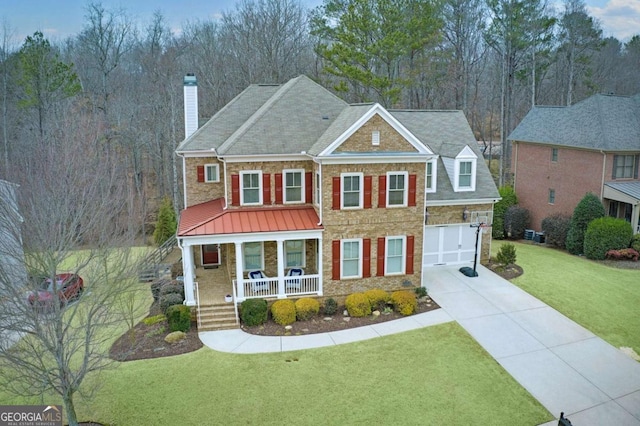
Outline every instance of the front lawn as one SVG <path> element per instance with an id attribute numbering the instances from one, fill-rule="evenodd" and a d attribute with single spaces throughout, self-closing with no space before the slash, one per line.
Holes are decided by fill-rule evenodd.
<path id="1" fill-rule="evenodd" d="M 640 353 L 640 279 L 640 271 L 614 268 L 558 250 L 528 243 L 514 243 L 517 251 L 517 264 L 523 268 L 524 274 L 511 282 L 591 331 L 616 347 L 628 346 Z M 495 240 L 492 249 L 494 256 L 502 243 Z"/>

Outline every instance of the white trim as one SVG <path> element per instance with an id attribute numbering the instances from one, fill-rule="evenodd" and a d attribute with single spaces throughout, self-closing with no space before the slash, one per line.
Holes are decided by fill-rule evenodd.
<path id="1" fill-rule="evenodd" d="M 286 268 L 303 267 L 306 267 L 306 240 L 299 240 L 287 239 L 289 240 L 284 240 L 284 257 L 283 261 L 285 269 Z M 287 265 L 287 255 L 288 257 L 287 243 L 291 242 L 295 242 L 298 241 L 302 241 L 301 264 L 299 265 Z"/>
<path id="2" fill-rule="evenodd" d="M 315 171 L 314 192 L 314 205 L 320 206 L 321 197 L 322 197 L 321 177 L 319 169 Z"/>
<path id="3" fill-rule="evenodd" d="M 430 193 L 435 193 L 437 190 L 437 158 L 427 161 L 425 169 L 425 192 Z M 431 163 L 431 183 L 432 183 L 431 187 L 427 187 L 427 175 L 428 167 Z"/>
<path id="4" fill-rule="evenodd" d="M 386 236 L 385 239 L 385 247 L 384 270 L 384 276 L 391 275 L 389 276 L 400 275 L 406 275 L 406 257 L 407 253 L 406 240 L 406 236 Z M 401 246 L 402 252 L 401 271 L 397 272 L 388 272 L 389 247 L 389 240 L 401 240 L 402 242 Z"/>
<path id="5" fill-rule="evenodd" d="M 217 155 L 215 151 L 215 148 L 212 148 L 208 150 L 193 150 L 183 151 L 177 150 L 176 153 L 177 154 L 185 158 L 192 158 L 213 157 L 217 157 Z"/>
<path id="6" fill-rule="evenodd" d="M 409 143 L 415 148 L 417 152 L 424 154 L 434 154 L 431 150 L 421 143 L 418 138 L 414 135 L 384 108 L 380 104 L 376 103 L 344 132 L 319 154 L 319 156 L 327 156 L 332 154 L 334 150 L 345 141 L 373 117 L 376 113 L 393 128 Z"/>
<path id="7" fill-rule="evenodd" d="M 341 173 L 340 177 L 341 181 L 340 190 L 340 210 L 349 210 L 362 209 L 364 206 L 364 176 L 362 172 L 351 172 L 347 173 Z M 359 202 L 358 206 L 344 206 L 344 200 L 345 188 L 344 181 L 345 177 L 359 177 Z"/>
<path id="8" fill-rule="evenodd" d="M 360 237 L 355 239 L 344 239 L 340 240 L 340 275 L 341 279 L 355 279 L 362 278 L 362 271 L 363 249 L 363 241 Z M 359 245 L 358 256 L 358 271 L 357 275 L 351 276 L 344 276 L 344 243 L 352 243 L 357 241 Z"/>
<path id="9" fill-rule="evenodd" d="M 242 243 L 242 264 L 243 272 L 255 270 L 255 268 L 248 268 L 246 267 L 245 256 L 245 245 L 249 243 L 250 244 L 260 244 L 260 245 L 261 254 L 260 252 L 261 259 L 260 261 L 261 263 L 259 270 L 264 270 L 265 259 L 264 254 L 264 242 L 262 241 L 248 241 Z"/>
<path id="10" fill-rule="evenodd" d="M 262 170 L 244 170 L 240 172 L 240 180 L 239 184 L 240 188 L 239 187 L 240 193 L 240 205 L 249 205 L 247 206 L 256 205 L 263 205 L 263 184 L 262 180 L 263 180 Z M 244 200 L 244 175 L 252 175 L 254 174 L 258 174 L 258 191 L 259 195 L 257 203 L 246 203 Z M 254 189 L 253 187 L 249 189 Z"/>
<path id="11" fill-rule="evenodd" d="M 429 207 L 460 205 L 469 206 L 479 204 L 494 204 L 500 200 L 501 200 L 501 197 L 495 197 L 497 198 L 479 199 L 460 199 L 436 200 L 427 199 L 426 204 Z"/>
<path id="12" fill-rule="evenodd" d="M 270 232 L 248 233 L 224 234 L 220 234 L 197 236 L 179 236 L 178 238 L 184 241 L 184 244 L 198 245 L 207 244 L 218 244 L 251 242 L 266 241 L 275 241 L 279 239 L 310 239 L 319 238 L 322 234 L 323 230 L 306 230 L 302 231 L 286 231 Z"/>
<path id="13" fill-rule="evenodd" d="M 454 190 L 456 192 L 460 192 L 475 191 L 476 177 L 476 159 L 469 159 L 465 158 L 461 159 L 456 158 L 455 162 L 454 171 L 455 175 Z M 471 163 L 470 178 L 470 186 L 460 186 L 460 169 L 462 163 Z"/>
<path id="14" fill-rule="evenodd" d="M 208 164 L 204 164 L 204 182 L 207 183 L 216 183 L 220 182 L 220 170 L 219 163 L 206 163 Z M 212 180 L 208 180 L 208 168 L 215 168 L 216 170 L 216 179 Z"/>
<path id="15" fill-rule="evenodd" d="M 409 173 L 406 171 L 391 171 L 386 173 L 386 207 L 389 208 L 403 207 L 407 207 L 408 203 L 409 179 Z M 403 200 L 402 204 L 397 204 L 391 205 L 389 201 L 390 197 L 391 186 L 391 182 L 390 177 L 393 175 L 400 175 L 404 176 Z"/>
<path id="16" fill-rule="evenodd" d="M 302 154 L 273 154 L 251 155 L 228 155 L 222 156 L 230 163 L 239 163 L 262 162 L 273 162 L 296 161 L 307 161 L 310 159 L 310 155 L 300 153 Z"/>
<path id="17" fill-rule="evenodd" d="M 341 154 L 328 157 L 315 157 L 314 159 L 317 163 L 330 165 L 353 164 L 390 164 L 413 163 L 423 163 L 438 157 L 424 154 L 390 155 L 385 155 L 367 153 L 359 154 L 350 153 L 348 154 Z"/>
<path id="18" fill-rule="evenodd" d="M 305 203 L 305 198 L 306 190 L 305 185 L 306 175 L 305 177 L 306 169 L 283 169 L 282 174 L 283 174 L 282 185 L 282 190 L 283 204 L 296 204 Z M 300 195 L 300 199 L 291 201 L 287 200 L 287 186 L 286 182 L 287 174 L 292 174 L 295 173 L 299 173 L 301 183 L 300 188 L 301 190 Z"/>

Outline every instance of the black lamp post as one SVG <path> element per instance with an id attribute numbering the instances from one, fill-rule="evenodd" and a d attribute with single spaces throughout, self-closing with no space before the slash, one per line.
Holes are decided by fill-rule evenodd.
<path id="1" fill-rule="evenodd" d="M 469 277 L 477 277 L 478 275 L 476 270 L 478 253 L 479 233 L 485 223 L 481 223 L 473 224 L 469 225 L 472 227 L 476 227 L 476 237 L 475 246 L 474 259 L 473 268 L 466 266 L 459 269 L 460 272 Z"/>

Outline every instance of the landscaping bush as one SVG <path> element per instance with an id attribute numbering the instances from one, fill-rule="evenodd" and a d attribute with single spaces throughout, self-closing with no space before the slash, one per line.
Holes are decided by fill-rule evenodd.
<path id="1" fill-rule="evenodd" d="M 396 311 L 405 316 L 414 314 L 417 309 L 417 299 L 414 293 L 408 290 L 401 290 L 391 293 L 391 301 Z"/>
<path id="2" fill-rule="evenodd" d="M 635 234 L 632 239 L 631 242 L 630 247 L 637 251 L 638 252 L 640 252 L 640 234 Z"/>
<path id="3" fill-rule="evenodd" d="M 389 301 L 390 297 L 389 293 L 387 291 L 380 289 L 372 289 L 364 292 L 364 293 L 367 298 L 372 309 L 382 311 L 386 306 Z"/>
<path id="4" fill-rule="evenodd" d="M 504 186 L 499 188 L 499 192 L 501 199 L 494 206 L 494 213 L 492 231 L 492 238 L 501 239 L 505 237 L 504 217 L 507 210 L 510 207 L 517 204 L 517 197 L 514 190 L 511 186 Z"/>
<path id="5" fill-rule="evenodd" d="M 588 225 L 593 220 L 605 216 L 605 211 L 601 202 L 597 196 L 590 192 L 583 197 L 574 210 L 567 235 L 566 244 L 566 248 L 570 253 L 578 255 L 584 253 L 584 235 Z"/>
<path id="6" fill-rule="evenodd" d="M 171 280 L 165 279 L 160 279 L 153 282 L 150 287 L 152 294 L 154 302 L 158 301 L 160 297 L 160 292 L 163 286 L 171 282 Z"/>
<path id="7" fill-rule="evenodd" d="M 319 312 L 320 306 L 319 302 L 315 299 L 309 297 L 298 299 L 295 303 L 295 307 L 296 315 L 297 319 L 302 321 L 310 319 L 317 315 Z"/>
<path id="8" fill-rule="evenodd" d="M 294 302 L 290 299 L 282 299 L 284 300 L 279 300 L 273 303 L 271 307 L 271 312 L 273 319 L 277 324 L 285 326 L 294 323 L 296 320 L 296 307 Z"/>
<path id="9" fill-rule="evenodd" d="M 584 253 L 587 258 L 595 260 L 604 260 L 609 250 L 618 250 L 628 248 L 633 236 L 633 231 L 630 223 L 623 219 L 619 219 L 610 217 L 601 217 L 590 222 L 584 235 Z"/>
<path id="10" fill-rule="evenodd" d="M 168 308 L 166 315 L 169 326 L 169 330 L 172 332 L 177 331 L 187 332 L 190 328 L 191 324 L 191 316 L 190 307 L 183 305 L 173 305 Z"/>
<path id="11" fill-rule="evenodd" d="M 177 223 L 176 214 L 173 208 L 172 202 L 169 197 L 165 197 L 159 209 L 158 218 L 153 236 L 156 244 L 160 246 L 167 240 L 176 233 Z"/>
<path id="12" fill-rule="evenodd" d="M 181 295 L 184 300 L 184 285 L 180 282 L 176 280 L 172 280 L 167 282 L 160 288 L 160 297 L 167 294 L 174 293 Z"/>
<path id="13" fill-rule="evenodd" d="M 371 306 L 367 297 L 364 293 L 352 293 L 346 297 L 345 302 L 345 306 L 350 316 L 355 317 L 363 317 L 367 316 L 371 314 Z"/>
<path id="14" fill-rule="evenodd" d="M 160 314 L 160 315 L 151 316 L 143 319 L 142 321 L 145 325 L 150 326 L 166 320 L 167 319 L 165 315 Z"/>
<path id="15" fill-rule="evenodd" d="M 606 259 L 615 260 L 624 260 L 637 261 L 640 255 L 638 251 L 632 248 L 625 248 L 627 249 L 615 250 L 609 250 L 606 254 Z"/>
<path id="16" fill-rule="evenodd" d="M 182 305 L 184 298 L 180 294 L 174 293 L 170 293 L 160 297 L 159 301 L 161 310 L 166 316 L 167 310 L 170 306 L 177 305 Z"/>
<path id="17" fill-rule="evenodd" d="M 256 299 L 247 299 L 240 304 L 240 316 L 243 323 L 248 326 L 253 326 L 260 325 L 266 322 L 268 317 L 268 305 L 266 300 L 258 298 Z"/>
<path id="18" fill-rule="evenodd" d="M 327 315 L 332 315 L 336 313 L 338 308 L 338 305 L 335 299 L 331 298 L 329 298 L 325 300 L 324 305 L 324 313 Z"/>
<path id="19" fill-rule="evenodd" d="M 496 260 L 499 264 L 507 266 L 516 263 L 516 249 L 514 244 L 508 243 L 503 243 L 498 251 L 496 256 Z"/>
<path id="20" fill-rule="evenodd" d="M 567 235 L 570 225 L 571 217 L 567 215 L 559 213 L 543 218 L 541 226 L 545 236 L 545 242 L 549 245 L 564 249 L 566 248 L 566 243 Z"/>
<path id="21" fill-rule="evenodd" d="M 418 299 L 424 298 L 425 297 L 428 295 L 428 292 L 427 288 L 423 287 L 416 287 L 414 290 L 415 293 Z"/>
<path id="22" fill-rule="evenodd" d="M 508 238 L 513 239 L 523 239 L 525 230 L 529 227 L 530 219 L 530 215 L 528 210 L 517 205 L 515 205 L 508 208 L 504 215 L 504 229 L 506 230 Z"/>

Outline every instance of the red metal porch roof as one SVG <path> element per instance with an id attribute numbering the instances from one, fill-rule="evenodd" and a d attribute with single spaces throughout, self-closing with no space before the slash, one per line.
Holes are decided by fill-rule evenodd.
<path id="1" fill-rule="evenodd" d="M 314 208 L 310 206 L 255 208 L 244 208 L 223 210 L 224 199 L 220 198 L 214 200 L 189 207 L 181 212 L 178 233 L 178 237 L 198 236 L 220 234 L 251 233 L 287 231 L 321 230 L 324 228 L 319 224 L 319 218 Z"/>

